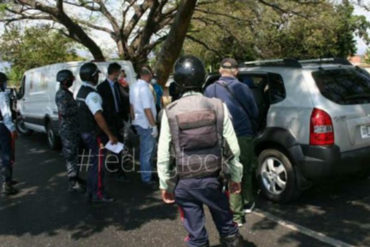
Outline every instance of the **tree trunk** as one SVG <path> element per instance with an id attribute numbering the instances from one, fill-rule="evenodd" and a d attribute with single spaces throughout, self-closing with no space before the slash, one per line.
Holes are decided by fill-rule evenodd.
<path id="1" fill-rule="evenodd" d="M 182 49 L 186 34 L 190 25 L 193 14 L 197 1 L 198 0 L 182 0 L 171 28 L 168 36 L 164 43 L 158 56 L 156 67 L 156 72 L 158 77 L 158 81 L 163 87 L 167 81 L 169 76 L 172 71 L 174 63 L 180 54 Z"/>

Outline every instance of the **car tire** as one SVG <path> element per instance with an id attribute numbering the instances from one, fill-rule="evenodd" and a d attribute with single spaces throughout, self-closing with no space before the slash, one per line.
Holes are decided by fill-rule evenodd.
<path id="1" fill-rule="evenodd" d="M 48 123 L 47 126 L 47 136 L 48 144 L 51 150 L 59 150 L 61 147 L 61 141 L 59 137 L 56 133 L 54 129 L 52 127 L 51 123 Z"/>
<path id="2" fill-rule="evenodd" d="M 258 160 L 257 179 L 263 195 L 271 201 L 283 203 L 291 201 L 295 199 L 299 195 L 299 191 L 297 185 L 296 179 L 296 175 L 293 164 L 285 154 L 279 150 L 275 149 L 266 149 L 259 154 Z"/>
<path id="3" fill-rule="evenodd" d="M 24 123 L 24 120 L 20 117 L 19 116 L 16 120 L 15 124 L 17 132 L 22 135 L 27 136 L 28 136 L 32 135 L 33 131 L 28 129 L 27 128 Z"/>

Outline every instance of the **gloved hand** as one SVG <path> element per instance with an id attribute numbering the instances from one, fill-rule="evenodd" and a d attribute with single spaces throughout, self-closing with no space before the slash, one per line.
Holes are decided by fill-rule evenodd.
<path id="1" fill-rule="evenodd" d="M 152 131 L 151 135 L 155 138 L 159 137 L 158 136 L 158 128 L 159 127 L 155 126 L 153 128 L 152 126 Z"/>

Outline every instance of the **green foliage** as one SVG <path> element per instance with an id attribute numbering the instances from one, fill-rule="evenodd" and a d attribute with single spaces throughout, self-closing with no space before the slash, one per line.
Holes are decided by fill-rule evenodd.
<path id="1" fill-rule="evenodd" d="M 365 63 L 370 64 L 370 48 L 369 48 L 366 53 L 365 58 Z"/>
<path id="2" fill-rule="evenodd" d="M 53 29 L 49 26 L 41 26 L 31 27 L 22 31 L 19 27 L 13 26 L 2 35 L 0 42 L 0 52 L 2 60 L 9 61 L 12 65 L 10 73 L 9 71 L 9 76 L 13 84 L 18 85 L 19 82 L 24 72 L 29 69 L 55 63 L 61 62 L 81 60 L 81 59 L 76 53 L 74 46 L 74 42 Z"/>
<path id="3" fill-rule="evenodd" d="M 341 4 L 335 4 L 331 1 L 322 0 L 317 4 L 300 4 L 296 1 L 279 0 L 275 1 L 280 10 L 269 7 L 252 0 L 234 1 L 230 5 L 230 0 L 220 0 L 218 3 L 201 8 L 206 11 L 196 13 L 193 19 L 192 28 L 189 33 L 189 37 L 184 46 L 185 53 L 190 53 L 202 57 L 210 67 L 216 67 L 222 57 L 231 56 L 241 61 L 260 59 L 281 58 L 288 57 L 303 58 L 326 57 L 346 57 L 356 52 L 356 43 L 354 37 L 355 33 L 369 43 L 370 40 L 368 34 L 370 24 L 364 16 L 357 16 L 353 15 L 354 7 L 346 1 Z"/>

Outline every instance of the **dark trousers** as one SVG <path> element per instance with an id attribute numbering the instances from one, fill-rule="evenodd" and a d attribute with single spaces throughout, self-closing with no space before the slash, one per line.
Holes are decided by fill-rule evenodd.
<path id="1" fill-rule="evenodd" d="M 118 154 L 108 151 L 106 151 L 106 153 L 104 161 L 105 168 L 108 173 L 123 175 L 125 175 L 124 173 L 123 164 L 123 160 L 122 153 Z M 105 146 L 109 141 L 109 139 L 105 134 L 101 134 L 100 137 L 102 141 L 102 142 Z M 118 141 L 123 143 L 123 136 L 118 131 L 116 135 Z"/>
<path id="2" fill-rule="evenodd" d="M 233 221 L 233 217 L 231 213 L 227 196 L 222 191 L 222 186 L 218 179 L 213 177 L 211 178 L 189 179 L 180 179 L 175 189 L 175 199 L 183 215 L 183 224 L 189 234 L 187 244 L 190 247 L 204 246 L 208 244 L 208 235 L 205 226 L 205 215 L 203 205 L 208 206 L 215 224 L 221 237 L 225 237 L 238 233 L 238 226 Z"/>
<path id="3" fill-rule="evenodd" d="M 105 153 L 103 148 L 99 148 L 102 143 L 101 139 L 94 133 L 82 133 L 81 136 L 86 148 L 87 148 L 87 154 L 85 151 L 84 155 L 89 155 L 88 160 L 89 169 L 88 167 L 87 186 L 87 190 L 89 194 L 95 197 L 101 198 L 104 193 L 104 165 Z"/>
<path id="4" fill-rule="evenodd" d="M 3 123 L 0 123 L 0 154 L 1 160 L 0 173 L 2 182 L 10 182 L 12 179 L 12 155 L 13 157 L 12 146 L 11 134 L 10 132 Z"/>

